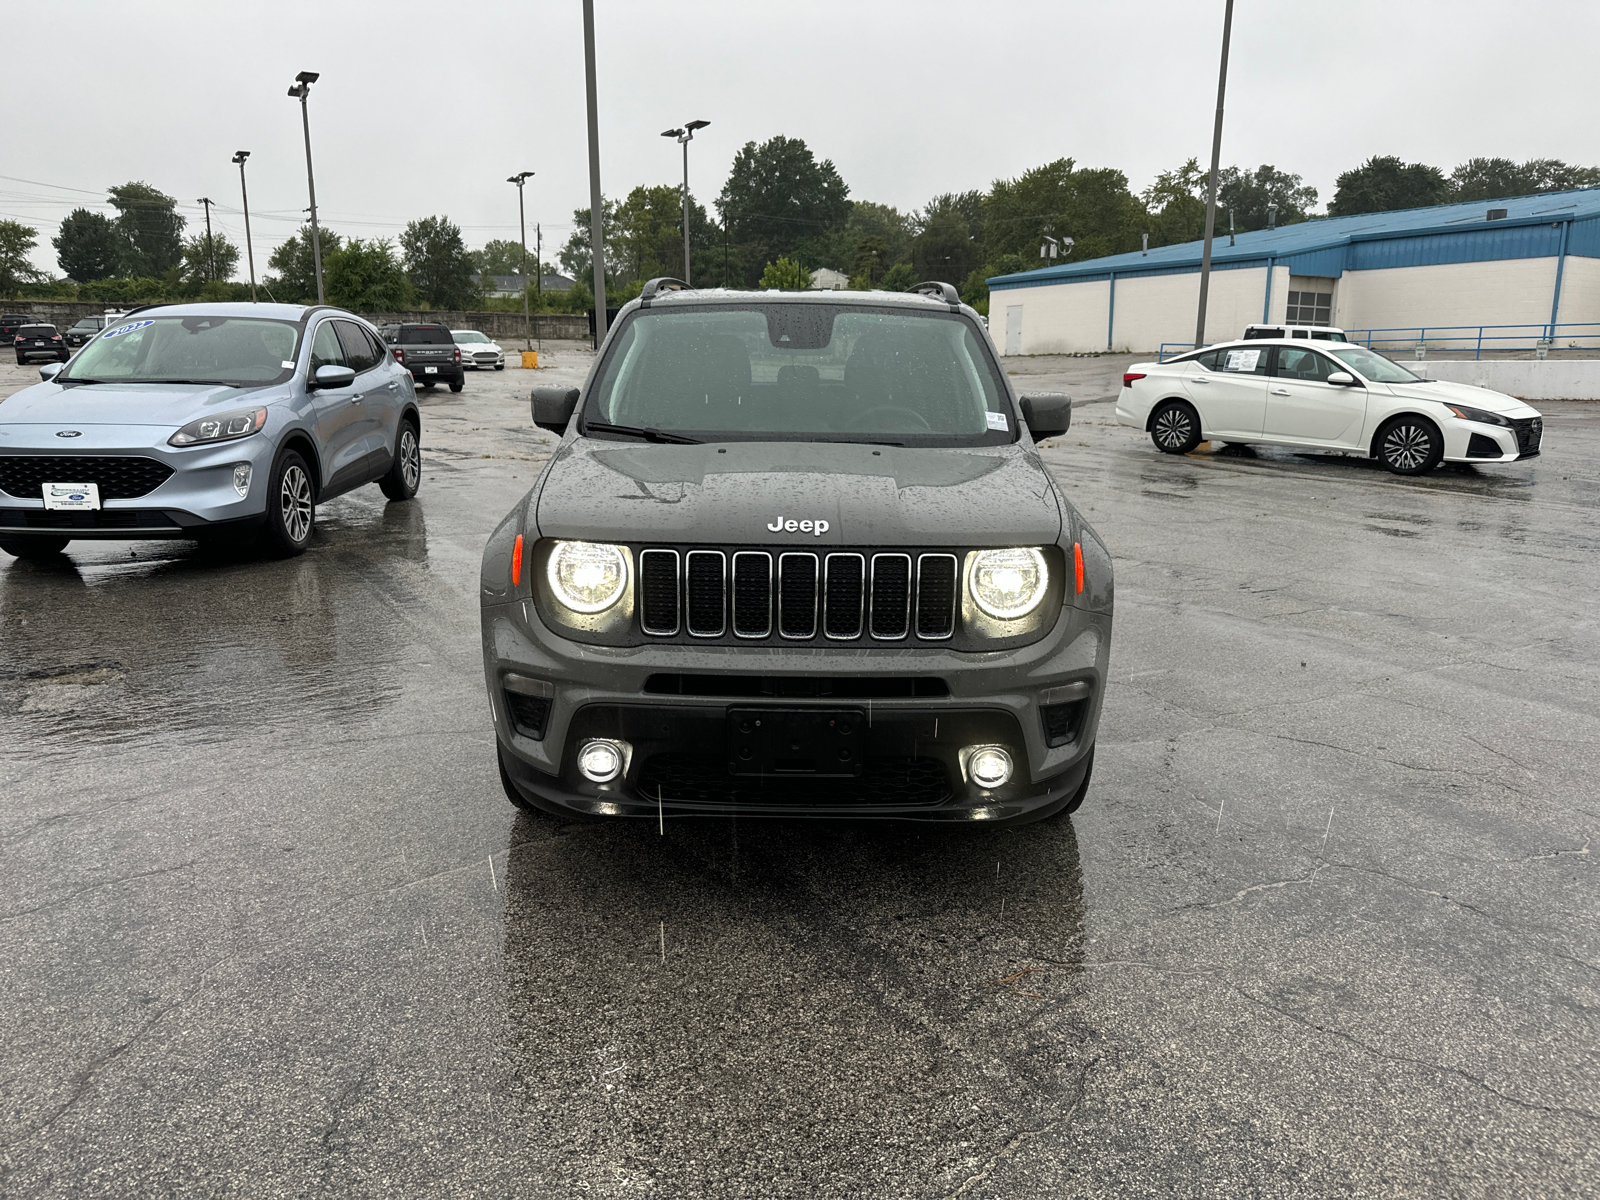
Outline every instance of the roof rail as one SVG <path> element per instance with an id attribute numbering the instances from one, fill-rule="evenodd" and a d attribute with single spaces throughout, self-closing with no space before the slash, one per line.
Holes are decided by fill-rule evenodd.
<path id="1" fill-rule="evenodd" d="M 951 306 L 951 311 L 958 310 L 960 303 L 959 293 L 952 284 L 940 281 L 926 281 L 915 285 L 909 291 L 939 299 Z"/>
<path id="2" fill-rule="evenodd" d="M 148 309 L 165 306 L 165 302 L 161 303 L 152 303 L 134 306 L 118 314 L 120 316 L 129 316 Z"/>
<path id="3" fill-rule="evenodd" d="M 689 284 L 681 280 L 670 277 L 657 277 L 649 280 L 645 283 L 640 295 L 641 307 L 648 307 L 651 301 L 659 295 L 668 292 L 687 290 L 693 290 Z"/>

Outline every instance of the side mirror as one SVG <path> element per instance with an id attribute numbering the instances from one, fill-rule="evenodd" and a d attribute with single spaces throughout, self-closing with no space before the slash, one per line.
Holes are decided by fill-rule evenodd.
<path id="1" fill-rule="evenodd" d="M 1064 393 L 1035 393 L 1020 396 L 1020 405 L 1023 417 L 1035 442 L 1066 433 L 1070 427 L 1072 402 L 1070 396 Z"/>
<path id="2" fill-rule="evenodd" d="M 579 397 L 579 388 L 537 387 L 532 390 L 531 406 L 533 422 L 538 427 L 559 435 L 564 434 L 575 410 Z"/>
<path id="3" fill-rule="evenodd" d="M 52 380 L 64 368 L 65 364 L 58 362 L 44 365 L 39 370 L 39 375 L 42 380 L 47 381 Z"/>
<path id="4" fill-rule="evenodd" d="M 1336 371 L 1329 374 L 1326 378 L 1327 384 L 1339 386 L 1356 386 L 1357 380 L 1351 373 L 1343 371 Z"/>
<path id="5" fill-rule="evenodd" d="M 347 366 L 329 364 L 318 368 L 312 381 L 313 389 L 338 389 L 351 386 L 355 378 L 355 371 Z"/>

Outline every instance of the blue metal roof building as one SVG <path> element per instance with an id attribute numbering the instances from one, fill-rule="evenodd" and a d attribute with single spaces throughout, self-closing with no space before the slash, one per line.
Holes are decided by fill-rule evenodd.
<path id="1" fill-rule="evenodd" d="M 1353 327 L 1600 321 L 1600 187 L 1563 192 L 1308 221 L 1273 229 L 1214 239 L 1207 340 L 1234 337 L 1250 321 L 1338 324 Z M 998 336 L 1004 311 L 1008 354 L 1122 347 L 1140 350 L 1193 336 L 1202 242 L 1196 241 L 990 278 L 992 324 Z M 1217 329 L 1209 318 L 1220 298 Z"/>

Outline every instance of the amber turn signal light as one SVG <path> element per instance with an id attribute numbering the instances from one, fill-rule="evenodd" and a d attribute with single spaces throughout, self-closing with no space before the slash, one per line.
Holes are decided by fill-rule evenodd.
<path id="1" fill-rule="evenodd" d="M 511 571 L 511 580 L 514 587 L 520 585 L 520 580 L 523 552 L 523 535 L 516 535 L 513 549 Z M 1079 589 L 1081 592 L 1081 559 L 1080 557 L 1079 578 Z"/>
<path id="2" fill-rule="evenodd" d="M 1084 571 L 1083 558 L 1081 550 L 1081 543 L 1074 543 L 1074 564 L 1076 593 L 1081 594 L 1084 588 Z"/>

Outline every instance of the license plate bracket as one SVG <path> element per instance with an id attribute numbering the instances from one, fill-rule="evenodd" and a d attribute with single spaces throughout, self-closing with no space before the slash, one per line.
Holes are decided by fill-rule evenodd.
<path id="1" fill-rule="evenodd" d="M 863 772 L 866 718 L 863 709 L 729 707 L 726 724 L 729 772 L 736 776 L 854 778 Z"/>
<path id="2" fill-rule="evenodd" d="M 438 367 L 434 366 L 424 366 L 424 374 L 438 374 Z"/>
<path id="3" fill-rule="evenodd" d="M 102 508 L 97 483 L 66 483 L 44 482 L 40 487 L 46 511 L 94 511 Z"/>

